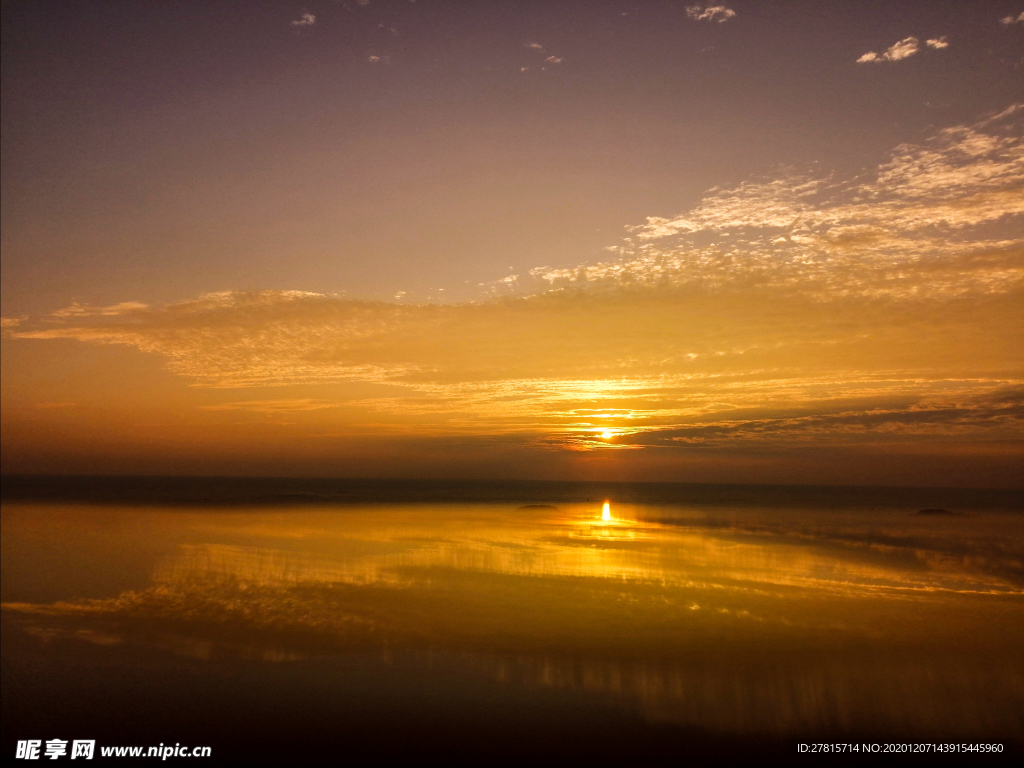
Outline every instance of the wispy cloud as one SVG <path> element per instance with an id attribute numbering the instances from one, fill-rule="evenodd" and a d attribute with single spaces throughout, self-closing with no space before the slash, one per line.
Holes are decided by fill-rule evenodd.
<path id="1" fill-rule="evenodd" d="M 1019 434 L 1024 427 L 1024 388 L 967 397 L 966 402 L 959 402 L 955 399 L 918 401 L 900 408 L 875 408 L 864 410 L 853 410 L 803 416 L 768 419 L 735 419 L 666 430 L 649 434 L 646 439 L 700 443 L 724 440 L 788 440 L 794 439 L 817 440 L 824 436 L 834 440 L 873 435 L 952 435 L 963 436 L 969 431 L 990 433 L 998 428 L 1008 436 Z"/>
<path id="2" fill-rule="evenodd" d="M 723 22 L 727 21 L 732 18 L 736 17 L 737 13 L 733 10 L 722 5 L 691 5 L 686 7 L 686 13 L 689 18 L 696 20 Z"/>
<path id="3" fill-rule="evenodd" d="M 1024 11 L 1015 17 L 1011 15 L 1004 17 L 1000 19 L 1000 23 L 1006 26 L 1009 26 L 1013 24 L 1018 23 L 1024 24 Z"/>
<path id="4" fill-rule="evenodd" d="M 301 14 L 300 18 L 290 22 L 292 26 L 301 27 L 306 27 L 313 26 L 316 22 L 316 16 L 308 12 L 305 12 Z"/>
<path id="5" fill-rule="evenodd" d="M 881 54 L 874 52 L 867 52 L 857 59 L 857 63 L 879 63 L 889 61 L 897 61 L 905 59 L 917 53 L 920 49 L 920 41 L 915 37 L 908 37 L 894 44 Z"/>
<path id="6" fill-rule="evenodd" d="M 945 35 L 940 37 L 932 39 L 926 39 L 926 45 L 934 49 L 942 49 L 947 48 L 949 44 Z"/>
<path id="7" fill-rule="evenodd" d="M 366 382 L 387 395 L 234 398 L 203 409 L 291 415 L 342 408 L 369 423 L 399 417 L 407 427 L 456 434 L 517 434 L 554 449 L 585 450 L 767 441 L 829 442 L 902 440 L 925 434 L 944 439 L 1013 441 L 1020 430 L 1019 392 L 1024 386 L 1024 316 L 1018 310 L 1024 298 L 1024 153 L 1020 122 L 1024 109 L 1016 106 L 974 124 L 944 128 L 918 143 L 901 145 L 873 171 L 850 178 L 790 171 L 710 192 L 697 205 L 675 217 L 652 217 L 632 229 L 608 261 L 564 267 L 542 267 L 495 282 L 491 299 L 446 305 L 364 301 L 302 291 L 222 292 L 162 306 L 130 302 L 101 307 L 76 305 L 8 328 L 7 335 L 22 339 L 67 339 L 129 346 L 164 357 L 170 370 L 199 386 L 219 389 Z"/>
<path id="8" fill-rule="evenodd" d="M 552 54 L 545 55 L 547 52 L 542 44 L 535 42 L 528 42 L 524 46 L 535 51 L 544 57 L 544 62 L 557 65 L 565 62 L 564 57 Z M 521 72 L 529 71 L 529 67 L 525 66 L 521 66 L 518 70 Z"/>
<path id="9" fill-rule="evenodd" d="M 1024 246 L 1018 219 L 1024 212 L 1024 147 L 1020 135 L 1021 107 L 1015 106 L 994 117 L 972 125 L 942 129 L 921 143 L 902 145 L 873 172 L 847 179 L 790 171 L 768 180 L 744 182 L 736 188 L 715 190 L 691 210 L 674 217 L 653 217 L 633 228 L 633 236 L 614 248 L 618 258 L 607 262 L 559 268 L 544 267 L 494 283 L 495 292 L 529 290 L 538 283 L 553 287 L 672 286 L 699 289 L 745 285 L 792 287 L 825 300 L 837 296 L 944 297 L 1011 290 L 1021 287 Z"/>
<path id="10" fill-rule="evenodd" d="M 92 306 L 85 306 L 75 302 L 69 306 L 53 313 L 54 318 L 70 318 L 83 317 L 120 316 L 135 310 L 145 310 L 149 305 L 137 302 L 124 302 L 114 305 L 104 307 Z"/>
<path id="11" fill-rule="evenodd" d="M 322 410 L 340 407 L 340 403 L 329 401 L 304 398 L 290 399 L 262 400 L 233 401 L 211 405 L 198 406 L 200 410 L 213 411 L 245 411 L 261 413 L 281 413 Z"/>

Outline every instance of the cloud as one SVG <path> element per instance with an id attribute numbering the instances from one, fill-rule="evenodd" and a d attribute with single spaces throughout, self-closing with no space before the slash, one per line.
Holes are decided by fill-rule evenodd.
<path id="1" fill-rule="evenodd" d="M 134 310 L 145 310 L 149 305 L 137 302 L 125 302 L 105 307 L 84 306 L 76 302 L 69 306 L 53 313 L 54 317 L 60 318 L 118 316 L 123 315 Z"/>
<path id="2" fill-rule="evenodd" d="M 722 5 L 707 5 L 705 6 L 697 5 L 686 6 L 686 13 L 688 17 L 695 20 L 716 21 L 721 23 L 733 18 L 737 15 L 735 11 Z"/>
<path id="3" fill-rule="evenodd" d="M 550 64 L 560 64 L 566 60 L 562 57 L 553 54 L 545 56 L 544 61 Z M 534 42 L 525 43 L 525 47 L 526 47 L 536 51 L 543 56 L 545 52 L 544 48 L 540 43 Z M 519 69 L 520 72 L 528 71 L 529 67 L 521 66 Z"/>
<path id="4" fill-rule="evenodd" d="M 1000 19 L 1000 23 L 1006 26 L 1009 26 L 1015 23 L 1019 23 L 1024 24 L 1024 12 L 1015 17 L 1011 15 L 1004 17 Z"/>
<path id="5" fill-rule="evenodd" d="M 963 437 L 969 431 L 991 432 L 997 428 L 1008 436 L 1019 435 L 1024 427 L 1024 388 L 968 398 L 968 402 L 923 400 L 901 408 L 879 408 L 770 419 L 739 419 L 668 430 L 648 435 L 651 439 L 701 443 L 725 440 L 814 440 L 826 437 L 834 441 L 869 435 L 928 435 L 936 437 L 944 435 Z"/>
<path id="6" fill-rule="evenodd" d="M 221 292 L 161 306 L 129 301 L 97 308 L 78 304 L 8 328 L 8 336 L 22 340 L 75 339 L 86 343 L 123 345 L 161 356 L 170 370 L 200 387 L 221 389 L 287 386 L 374 386 L 374 395 L 342 396 L 337 388 L 294 396 L 241 397 L 202 409 L 265 414 L 329 411 L 367 425 L 402 424 L 405 430 L 451 435 L 505 434 L 555 450 L 605 450 L 789 442 L 802 445 L 917 440 L 1020 441 L 1019 393 L 1024 387 L 1024 235 L 1024 148 L 1019 105 L 970 125 L 946 127 L 917 143 L 900 145 L 872 171 L 851 177 L 791 171 L 708 192 L 701 202 L 674 217 L 652 217 L 630 229 L 609 260 L 564 267 L 543 267 L 496 281 L 482 300 L 442 305 L 353 300 L 342 296 L 300 291 Z"/>
<path id="7" fill-rule="evenodd" d="M 857 63 L 867 63 L 871 62 L 878 63 L 885 61 L 897 61 L 905 59 L 917 53 L 920 49 L 920 41 L 915 37 L 908 37 L 894 44 L 884 52 L 880 54 L 873 52 L 866 53 L 857 59 Z"/>
<path id="8" fill-rule="evenodd" d="M 524 43 L 525 47 L 535 50 L 543 56 L 545 61 L 551 65 L 559 65 L 566 60 L 561 56 L 557 56 L 553 54 L 545 56 L 544 46 L 536 42 L 534 43 Z M 518 72 L 528 72 L 530 68 L 526 67 L 520 67 Z M 542 70 L 547 69 L 542 66 Z"/>
<path id="9" fill-rule="evenodd" d="M 4 317 L 0 318 L 0 328 L 4 329 L 11 328 L 15 328 L 21 325 L 29 316 L 22 316 L 20 317 Z"/>
<path id="10" fill-rule="evenodd" d="M 213 405 L 198 406 L 199 410 L 212 411 L 245 411 L 261 413 L 280 413 L 321 410 L 341 407 L 341 403 L 305 398 L 296 399 L 256 400 L 226 402 Z"/>
<path id="11" fill-rule="evenodd" d="M 495 282 L 490 289 L 496 293 L 536 290 L 536 286 L 585 288 L 591 291 L 624 286 L 668 286 L 704 290 L 743 286 L 798 290 L 826 301 L 839 296 L 941 298 L 1020 289 L 1024 244 L 1019 221 L 1024 212 L 1024 143 L 1021 139 L 1020 107 L 1013 107 L 978 124 L 942 129 L 920 143 L 900 145 L 885 162 L 869 173 L 845 179 L 790 170 L 768 180 L 751 180 L 729 189 L 712 190 L 697 206 L 675 217 L 653 217 L 632 229 L 632 236 L 613 248 L 617 259 L 572 267 L 542 267 Z"/>
<path id="12" fill-rule="evenodd" d="M 934 49 L 942 49 L 947 48 L 949 44 L 945 36 L 942 36 L 938 38 L 930 39 L 926 40 L 926 45 Z"/>
<path id="13" fill-rule="evenodd" d="M 561 290 L 534 296 L 457 305 L 401 305 L 356 301 L 324 295 L 276 292 L 218 294 L 200 299 L 18 334 L 25 339 L 70 338 L 92 343 L 129 345 L 165 357 L 171 370 L 206 388 L 243 388 L 362 381 L 387 383 L 390 394 L 371 398 L 320 397 L 240 399 L 200 407 L 204 410 L 294 415 L 338 409 L 367 425 L 400 419 L 405 433 L 524 435 L 553 450 L 599 450 L 680 445 L 763 444 L 767 441 L 835 443 L 926 435 L 962 440 L 1012 438 L 1020 432 L 1019 403 L 997 402 L 996 393 L 1022 389 L 1019 352 L 1024 326 L 1016 310 L 1024 294 L 900 302 L 838 297 L 823 303 L 784 289 L 692 292 L 652 286 L 608 292 Z M 608 427 L 615 433 L 609 440 L 599 434 Z"/>
<path id="14" fill-rule="evenodd" d="M 303 12 L 299 19 L 290 22 L 292 26 L 301 27 L 306 27 L 313 26 L 316 22 L 316 16 L 308 12 Z"/>

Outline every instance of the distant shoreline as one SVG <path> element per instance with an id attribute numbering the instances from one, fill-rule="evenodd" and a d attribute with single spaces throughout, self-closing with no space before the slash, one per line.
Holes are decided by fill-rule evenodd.
<path id="1" fill-rule="evenodd" d="M 710 484 L 649 482 L 540 481 L 525 480 L 436 480 L 408 479 L 199 477 L 166 476 L 7 475 L 0 477 L 0 500 L 7 503 L 28 502 L 178 506 L 295 506 L 394 503 L 508 503 L 518 505 L 598 502 L 607 499 L 620 503 L 681 505 L 841 508 L 904 508 L 911 514 L 930 507 L 954 511 L 981 510 L 1024 511 L 1024 490 L 996 489 Z"/>

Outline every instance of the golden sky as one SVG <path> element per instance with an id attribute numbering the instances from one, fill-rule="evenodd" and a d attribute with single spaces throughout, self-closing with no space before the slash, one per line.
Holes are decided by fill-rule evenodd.
<path id="1" fill-rule="evenodd" d="M 531 181 L 515 164 L 524 158 L 506 147 L 487 165 L 489 121 L 464 150 L 480 164 L 460 167 L 441 211 L 442 179 L 414 201 L 393 198 L 362 207 L 360 245 L 343 245 L 325 229 L 320 239 L 358 252 L 347 277 L 324 267 L 324 255 L 295 255 L 312 236 L 291 209 L 269 225 L 276 242 L 291 242 L 272 268 L 258 258 L 247 271 L 226 241 L 264 226 L 232 212 L 242 199 L 287 201 L 291 176 L 225 198 L 226 232 L 210 233 L 205 250 L 168 254 L 166 240 L 187 244 L 186 210 L 156 195 L 101 214 L 78 199 L 78 219 L 61 219 L 58 233 L 40 234 L 43 193 L 26 183 L 12 206 L 13 233 L 6 236 L 3 359 L 3 471 L 659 480 L 684 481 L 1017 486 L 1023 465 L 1024 327 L 1024 106 L 1004 101 L 958 121 L 933 114 L 883 149 L 863 146 L 855 158 L 812 145 L 796 162 L 765 148 L 769 162 L 736 161 L 725 143 L 690 149 L 723 158 L 680 182 L 705 188 L 681 194 L 639 192 L 635 167 L 615 194 L 605 186 L 624 174 L 597 152 L 568 169 L 528 153 L 543 173 Z M 861 79 L 951 56 L 958 39 L 923 32 L 831 64 Z M 423 145 L 433 127 L 405 127 L 398 150 L 407 165 L 381 174 L 406 173 L 409 192 L 424 180 L 410 152 L 426 164 L 455 150 Z M 743 8 L 692 6 L 679 21 L 691 35 L 723 35 L 743 22 Z M 123 268 L 82 246 L 101 223 L 110 248 L 140 250 Z M 356 177 L 319 178 L 317 192 L 351 198 L 374 166 L 370 157 Z M 529 38 L 514 50 L 554 70 L 575 60 Z M 288 158 L 308 169 L 309 156 L 257 153 L 235 159 L 268 174 Z M 325 22 L 310 10 L 285 25 L 296 41 Z M 360 64 L 400 75 L 399 54 L 372 53 Z M 549 196 L 536 224 L 550 248 L 528 231 L 531 193 Z M 198 158 L 195 195 L 214 195 L 226 181 L 204 179 Z M 794 125 L 764 128 L 778 146 L 792 140 Z M 1014 35 L 1024 22 L 993 20 L 990 34 Z M 443 236 L 424 235 L 423 210 L 433 211 Z M 5 143 L 16 170 L 31 150 Z M 177 138 L 164 136 L 148 151 L 173 151 Z M 134 230 L 136 220 L 160 215 L 163 224 Z M 77 184 L 110 168 L 71 173 Z M 536 121 L 540 106 L 526 104 L 522 121 Z M 63 283 L 92 262 L 97 273 Z M 293 279 L 280 277 L 281 264 L 297 264 Z M 735 122 L 744 110 L 723 93 Z M 60 150 L 85 163 L 86 149 Z M 572 249 L 562 242 L 588 227 Z M 461 253 L 457 233 L 474 235 Z M 461 229 L 446 218 L 461 210 Z M 559 86 L 575 95 L 579 82 Z"/>

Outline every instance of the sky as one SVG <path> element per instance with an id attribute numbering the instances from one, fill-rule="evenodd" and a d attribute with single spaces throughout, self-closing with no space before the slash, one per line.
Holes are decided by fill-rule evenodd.
<path id="1" fill-rule="evenodd" d="M 2 467 L 4 472 L 542 479 L 1020 487 L 1024 458 L 1024 3 L 1009 2 L 486 2 L 319 0 L 311 2 L 22 2 L 3 5 L 2 226 Z"/>

